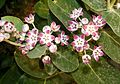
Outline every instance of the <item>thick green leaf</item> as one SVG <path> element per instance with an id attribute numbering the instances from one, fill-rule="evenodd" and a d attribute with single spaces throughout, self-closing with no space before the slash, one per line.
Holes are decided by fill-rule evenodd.
<path id="1" fill-rule="evenodd" d="M 48 5 L 52 13 L 62 22 L 65 27 L 69 26 L 68 25 L 68 21 L 70 20 L 69 15 L 74 8 L 78 8 L 79 7 L 78 3 L 74 0 L 48 0 Z"/>
<path id="2" fill-rule="evenodd" d="M 50 75 L 52 75 L 57 71 L 56 67 L 52 64 L 46 64 L 45 67 L 46 72 Z"/>
<path id="3" fill-rule="evenodd" d="M 0 0 L 0 10 L 4 5 L 6 0 Z"/>
<path id="4" fill-rule="evenodd" d="M 41 17 L 47 19 L 48 18 L 49 10 L 47 4 L 44 3 L 40 1 L 36 3 L 34 7 L 36 13 Z"/>
<path id="5" fill-rule="evenodd" d="M 16 84 L 43 84 L 44 82 L 45 81 L 41 79 L 37 79 L 29 76 L 25 74 L 23 74 L 19 79 Z"/>
<path id="6" fill-rule="evenodd" d="M 18 78 L 22 75 L 21 74 L 18 68 L 16 68 L 18 67 L 14 65 L 14 66 L 9 69 L 4 75 L 1 79 L 0 82 L 0 84 L 16 84 L 16 82 L 20 79 Z"/>
<path id="7" fill-rule="evenodd" d="M 46 78 L 48 76 L 46 72 L 44 71 L 46 70 L 40 69 L 39 60 L 40 59 L 31 59 L 26 56 L 23 55 L 19 52 L 21 51 L 17 51 L 15 54 L 15 59 L 17 63 L 18 66 L 25 72 L 30 75 L 34 77 L 41 78 Z"/>
<path id="8" fill-rule="evenodd" d="M 91 65 L 98 76 L 101 78 L 102 82 L 100 82 L 96 75 L 95 75 L 88 65 L 86 65 L 82 63 L 80 65 L 78 70 L 72 73 L 71 73 L 73 77 L 77 83 L 78 84 L 119 84 L 120 82 L 119 78 L 120 80 L 120 71 L 116 69 L 110 65 L 106 62 L 104 61 L 106 60 L 102 60 L 102 61 L 92 63 Z"/>
<path id="9" fill-rule="evenodd" d="M 81 0 L 91 8 L 96 11 L 101 11 L 106 10 L 106 1 L 104 0 Z"/>
<path id="10" fill-rule="evenodd" d="M 32 50 L 26 55 L 30 58 L 41 58 L 43 54 L 44 55 L 46 52 L 47 47 L 45 46 L 36 45 L 38 46 L 34 47 L 36 48 Z"/>
<path id="11" fill-rule="evenodd" d="M 12 16 L 5 16 L 1 18 L 2 20 L 6 21 L 13 22 L 18 31 L 21 31 L 22 29 L 23 24 L 24 24 L 19 18 Z"/>
<path id="12" fill-rule="evenodd" d="M 107 23 L 112 29 L 116 35 L 120 36 L 120 10 L 117 10 L 114 9 L 110 10 L 104 11 L 102 15 L 103 15 L 103 19 L 104 17 L 105 19 L 107 22 Z"/>
<path id="13" fill-rule="evenodd" d="M 115 61 L 119 63 L 120 63 L 120 44 L 118 40 L 116 40 L 116 39 L 120 39 L 120 38 L 117 38 L 115 39 L 115 37 L 111 37 L 116 35 L 113 35 L 112 36 L 110 35 L 106 32 L 102 32 L 101 37 L 99 40 L 99 44 L 103 47 L 104 52 L 111 58 Z"/>
<path id="14" fill-rule="evenodd" d="M 57 53 L 52 56 L 52 61 L 55 66 L 59 69 L 64 72 L 71 72 L 77 69 L 79 65 L 79 62 L 76 54 L 70 50 L 67 50 L 67 51 L 63 49 L 64 50 L 59 50 Z M 67 48 L 66 47 L 66 49 L 67 49 Z"/>

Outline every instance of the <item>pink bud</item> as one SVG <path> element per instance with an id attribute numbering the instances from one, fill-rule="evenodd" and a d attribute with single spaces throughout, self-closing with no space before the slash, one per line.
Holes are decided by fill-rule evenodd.
<path id="1" fill-rule="evenodd" d="M 81 22 L 84 24 L 88 24 L 88 22 L 89 22 L 87 18 L 82 18 Z"/>
<path id="2" fill-rule="evenodd" d="M 60 43 L 60 37 L 56 37 L 55 39 L 55 43 L 58 44 Z"/>
<path id="3" fill-rule="evenodd" d="M 22 28 L 22 29 L 23 32 L 27 32 L 29 29 L 29 25 L 28 24 L 24 24 Z"/>
<path id="4" fill-rule="evenodd" d="M 0 20 L 0 26 L 4 26 L 5 21 Z"/>
<path id="5" fill-rule="evenodd" d="M 4 39 L 4 36 L 1 32 L 0 34 L 0 41 L 1 43 Z"/>
<path id="6" fill-rule="evenodd" d="M 49 56 L 45 56 L 42 58 L 42 62 L 45 64 L 50 64 L 51 62 L 51 58 Z"/>
<path id="7" fill-rule="evenodd" d="M 55 53 L 57 50 L 57 46 L 53 44 L 49 47 L 49 51 L 52 53 Z"/>

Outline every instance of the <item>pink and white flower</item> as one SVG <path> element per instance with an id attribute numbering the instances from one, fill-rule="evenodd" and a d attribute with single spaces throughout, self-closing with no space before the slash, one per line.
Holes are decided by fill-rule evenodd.
<path id="1" fill-rule="evenodd" d="M 29 51 L 29 49 L 24 45 L 20 47 L 19 46 L 19 50 L 21 50 L 23 55 L 26 55 Z"/>
<path id="2" fill-rule="evenodd" d="M 51 62 L 51 58 L 49 56 L 45 56 L 42 58 L 42 62 L 45 64 L 50 64 Z"/>
<path id="3" fill-rule="evenodd" d="M 89 24 L 88 25 L 84 25 L 82 29 L 81 28 L 81 32 L 87 36 L 92 35 L 98 31 L 98 26 L 96 26 L 93 22 L 89 22 Z"/>
<path id="4" fill-rule="evenodd" d="M 74 40 L 71 44 L 76 51 L 78 52 L 82 52 L 83 50 L 87 50 L 89 47 L 89 45 L 85 39 L 85 34 L 84 36 L 83 34 L 79 36 L 77 35 L 72 36 L 74 37 Z"/>
<path id="5" fill-rule="evenodd" d="M 94 46 L 93 54 L 92 55 L 97 62 L 99 59 L 99 57 L 103 56 L 104 54 L 102 50 L 100 49 L 103 47 L 99 46 L 100 47 Z"/>
<path id="6" fill-rule="evenodd" d="M 56 38 L 52 35 L 50 34 L 52 33 L 48 32 L 50 30 L 46 30 L 46 31 L 40 33 L 38 39 L 39 37 L 39 43 L 43 45 L 43 44 L 47 44 L 45 45 L 49 46 L 53 43 L 51 42 Z"/>
<path id="7" fill-rule="evenodd" d="M 77 8 L 79 9 L 74 9 L 72 12 L 72 14 L 70 14 L 70 18 L 73 18 L 71 19 L 76 20 L 78 17 L 83 15 L 82 8 Z"/>
<path id="8" fill-rule="evenodd" d="M 49 51 L 52 53 L 55 53 L 57 50 L 57 46 L 54 44 L 53 44 L 49 47 Z"/>
<path id="9" fill-rule="evenodd" d="M 26 20 L 24 21 L 30 24 L 32 24 L 34 21 L 34 15 L 30 14 L 28 15 L 30 16 L 23 18 Z"/>
<path id="10" fill-rule="evenodd" d="M 44 26 L 42 30 L 44 33 L 50 33 L 51 31 L 51 27 L 47 25 L 48 26 Z"/>
<path id="11" fill-rule="evenodd" d="M 106 24 L 106 21 L 103 19 L 101 15 L 97 16 L 97 17 L 93 15 L 93 21 L 96 26 L 101 27 Z"/>
<path id="12" fill-rule="evenodd" d="M 78 29 L 78 22 L 76 21 L 71 20 L 73 21 L 69 21 L 69 25 L 70 24 L 67 29 L 70 31 L 77 31 Z"/>
<path id="13" fill-rule="evenodd" d="M 67 45 L 68 45 L 68 42 L 67 41 L 69 40 L 69 36 L 67 34 L 66 36 L 64 31 L 62 31 L 60 35 L 57 36 L 61 39 L 60 40 L 62 46 Z"/>
<path id="14" fill-rule="evenodd" d="M 55 32 L 59 31 L 60 27 L 60 25 L 56 25 L 56 23 L 54 22 L 52 22 L 50 28 L 51 26 L 51 30 Z"/>
<path id="15" fill-rule="evenodd" d="M 32 30 L 28 30 L 30 31 L 27 33 L 28 38 L 27 36 L 26 40 L 28 46 L 29 44 L 29 48 L 30 50 L 34 48 L 38 41 L 38 29 L 34 28 Z"/>
<path id="16" fill-rule="evenodd" d="M 13 23 L 11 22 L 5 22 L 4 27 L 5 32 L 11 33 L 16 30 L 16 29 Z"/>
<path id="17" fill-rule="evenodd" d="M 86 54 L 82 56 L 82 60 L 84 64 L 89 64 L 91 60 L 91 56 L 87 54 Z"/>

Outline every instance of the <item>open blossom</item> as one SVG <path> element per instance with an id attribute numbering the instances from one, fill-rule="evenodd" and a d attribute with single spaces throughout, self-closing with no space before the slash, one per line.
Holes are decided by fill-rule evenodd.
<path id="1" fill-rule="evenodd" d="M 98 31 L 99 27 L 97 26 L 92 22 L 91 21 L 88 25 L 84 25 L 82 29 L 81 28 L 81 32 L 87 36 L 93 35 L 92 36 L 93 40 L 98 40 L 100 36 L 99 37 Z"/>
<path id="2" fill-rule="evenodd" d="M 27 54 L 29 50 L 25 45 L 23 45 L 19 47 L 19 50 L 21 50 L 23 55 Z"/>
<path id="3" fill-rule="evenodd" d="M 78 25 L 80 24 L 76 21 L 75 21 L 71 20 L 73 21 L 69 21 L 69 25 L 70 24 L 67 29 L 70 31 L 74 31 L 78 30 Z"/>
<path id="4" fill-rule="evenodd" d="M 51 30 L 55 32 L 56 32 L 60 29 L 60 25 L 56 25 L 56 23 L 54 22 L 52 22 L 50 28 L 51 26 Z"/>
<path id="5" fill-rule="evenodd" d="M 16 30 L 16 29 L 13 23 L 11 22 L 5 22 L 4 27 L 5 32 L 11 33 Z"/>
<path id="6" fill-rule="evenodd" d="M 33 49 L 38 41 L 38 29 L 34 28 L 31 30 L 30 29 L 28 33 L 27 34 L 28 38 L 27 36 L 26 41 L 29 46 L 30 51 L 32 49 Z"/>
<path id="7" fill-rule="evenodd" d="M 100 56 L 103 56 L 104 54 L 102 50 L 101 51 L 101 46 L 97 47 L 98 46 L 94 46 L 93 54 L 92 55 L 96 61 L 98 61 Z"/>
<path id="8" fill-rule="evenodd" d="M 62 31 L 60 35 L 57 36 L 61 39 L 60 40 L 62 46 L 67 45 L 68 45 L 69 36 L 64 34 L 66 33 L 63 31 Z"/>
<path id="9" fill-rule="evenodd" d="M 71 19 L 76 20 L 78 17 L 83 15 L 82 8 L 77 8 L 79 9 L 74 9 L 72 12 L 72 14 L 70 14 L 70 18 L 73 18 Z"/>
<path id="10" fill-rule="evenodd" d="M 101 27 L 106 24 L 106 21 L 103 19 L 101 15 L 97 16 L 97 17 L 93 15 L 93 21 L 96 26 Z"/>
<path id="11" fill-rule="evenodd" d="M 49 29 L 50 27 L 49 26 L 45 26 L 43 29 L 43 32 L 39 33 L 38 40 L 39 38 L 39 43 L 43 45 L 43 44 L 47 44 L 45 45 L 49 46 L 53 43 L 51 42 L 56 38 L 52 35 L 51 34 Z"/>
<path id="12" fill-rule="evenodd" d="M 90 55 L 86 54 L 82 56 L 82 59 L 83 63 L 88 64 L 90 63 L 91 57 Z"/>
<path id="13" fill-rule="evenodd" d="M 86 51 L 89 47 L 89 44 L 87 43 L 85 39 L 85 35 L 79 35 L 81 36 L 75 35 L 74 36 L 74 40 L 71 44 L 73 47 L 77 52 L 81 52 L 85 49 Z"/>
<path id="14" fill-rule="evenodd" d="M 55 53 L 57 50 L 57 46 L 55 44 L 51 44 L 50 48 L 49 46 L 49 50 L 51 53 Z"/>
<path id="15" fill-rule="evenodd" d="M 26 20 L 24 21 L 30 24 L 32 24 L 34 21 L 34 15 L 30 14 L 28 15 L 30 16 L 23 18 Z"/>

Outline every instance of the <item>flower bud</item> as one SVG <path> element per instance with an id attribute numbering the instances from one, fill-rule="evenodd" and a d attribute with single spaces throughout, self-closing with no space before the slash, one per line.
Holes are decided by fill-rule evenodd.
<path id="1" fill-rule="evenodd" d="M 0 41 L 1 43 L 4 39 L 4 36 L 1 32 L 0 34 Z"/>
<path id="2" fill-rule="evenodd" d="M 56 37 L 55 39 L 55 43 L 58 44 L 60 43 L 60 37 Z"/>
<path id="3" fill-rule="evenodd" d="M 8 33 L 4 33 L 4 37 L 5 39 L 9 39 L 10 38 L 10 34 Z"/>
<path id="4" fill-rule="evenodd" d="M 57 50 L 57 46 L 53 44 L 49 47 L 49 51 L 52 53 L 55 53 Z"/>
<path id="5" fill-rule="evenodd" d="M 0 20 L 0 26 L 4 26 L 5 22 L 6 21 Z"/>
<path id="6" fill-rule="evenodd" d="M 45 56 L 42 58 L 42 62 L 45 64 L 50 64 L 51 62 L 51 58 L 49 56 Z"/>
<path id="7" fill-rule="evenodd" d="M 82 18 L 81 22 L 84 24 L 88 24 L 88 22 L 89 22 L 87 18 Z"/>
<path id="8" fill-rule="evenodd" d="M 23 32 L 27 32 L 29 29 L 29 25 L 28 24 L 24 24 L 22 28 L 22 29 Z"/>

